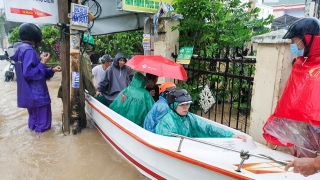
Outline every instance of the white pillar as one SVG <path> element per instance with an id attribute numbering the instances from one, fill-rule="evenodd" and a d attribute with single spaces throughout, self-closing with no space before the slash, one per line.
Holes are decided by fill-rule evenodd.
<path id="1" fill-rule="evenodd" d="M 262 136 L 263 131 L 262 129 L 266 121 L 274 111 L 277 103 L 284 89 L 292 68 L 292 61 L 295 57 L 290 51 L 290 46 L 291 40 L 286 39 L 282 39 L 287 30 L 278 30 L 266 34 L 253 37 L 252 40 L 253 43 L 258 43 L 257 52 L 257 59 L 256 70 L 254 78 L 254 82 L 252 96 L 251 107 L 250 122 L 249 133 L 253 138 L 256 141 L 263 144 L 266 144 L 266 142 Z"/>
<path id="2" fill-rule="evenodd" d="M 150 26 L 153 20 L 154 19 L 149 18 L 145 18 L 144 27 L 144 34 L 150 34 L 151 36 L 150 39 L 150 46 L 151 50 L 144 50 L 144 55 L 153 55 L 153 48 L 154 50 L 153 41 L 153 37 L 155 36 L 151 35 L 151 29 L 152 28 L 154 28 Z"/>
<path id="3" fill-rule="evenodd" d="M 158 34 L 158 41 L 155 41 L 153 46 L 154 50 L 154 55 L 160 55 L 169 59 L 173 61 L 175 61 L 175 59 L 170 55 L 178 53 L 176 52 L 176 48 L 178 52 L 179 47 L 179 43 L 178 40 L 179 36 L 179 32 L 178 30 L 172 31 L 172 27 L 175 26 L 179 25 L 180 21 L 171 21 L 159 18 Z M 173 83 L 173 79 L 167 78 L 159 78 L 158 83 L 156 84 L 160 84 L 166 81 L 172 81 Z"/>

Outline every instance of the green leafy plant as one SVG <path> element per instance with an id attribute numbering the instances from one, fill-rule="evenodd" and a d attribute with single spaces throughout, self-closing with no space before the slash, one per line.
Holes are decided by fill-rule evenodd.
<path id="1" fill-rule="evenodd" d="M 273 16 L 271 15 L 264 19 L 258 19 L 260 8 L 251 8 L 252 2 L 242 3 L 241 0 L 174 0 L 174 7 L 176 12 L 183 15 L 184 18 L 178 26 L 172 28 L 172 30 L 179 30 L 180 34 L 179 40 L 180 46 L 194 46 L 194 53 L 200 57 L 221 58 L 227 59 L 234 56 L 227 53 L 227 48 L 231 53 L 238 47 L 242 47 L 244 43 L 251 40 L 252 36 L 268 32 L 271 29 L 265 28 L 266 25 L 271 24 L 273 20 Z M 243 101 L 247 98 L 248 101 L 252 97 L 247 97 L 252 88 L 246 80 L 226 78 L 222 75 L 227 67 L 218 68 L 217 63 L 193 59 L 188 67 L 197 69 L 189 73 L 189 78 L 185 86 L 193 88 L 200 85 L 210 84 L 210 88 L 216 97 L 218 103 L 224 101 L 230 101 L 235 105 L 236 99 L 242 99 L 238 104 L 242 107 L 244 107 Z M 230 68 L 228 73 L 240 75 L 241 67 Z M 207 75 L 203 70 L 222 74 L 220 75 Z M 220 62 L 219 66 L 227 64 Z M 248 67 L 244 67 L 244 71 L 248 70 Z M 247 76 L 246 72 L 241 74 Z M 194 93 L 199 94 L 200 90 Z"/>
<path id="2" fill-rule="evenodd" d="M 230 94 L 229 90 L 226 83 L 225 84 L 225 79 L 221 74 L 220 76 L 216 75 L 208 75 L 208 79 L 211 83 L 211 84 L 210 88 L 213 93 L 215 96 L 217 103 L 222 103 L 220 102 L 226 101 Z"/>
<path id="3" fill-rule="evenodd" d="M 138 54 L 143 54 L 142 40 L 143 36 L 143 31 L 138 31 L 124 32 L 111 34 L 96 36 L 94 37 L 95 43 L 95 47 L 92 53 L 93 61 L 94 59 L 98 60 L 98 58 L 107 53 L 114 56 L 119 52 L 121 52 L 127 56 Z M 52 26 L 45 25 L 40 27 L 42 32 L 43 41 L 41 43 L 38 48 L 39 51 L 43 51 L 51 53 L 51 59 L 49 63 L 57 63 L 60 61 L 56 53 L 55 54 L 52 47 L 55 43 L 55 42 L 60 36 L 59 28 Z M 9 43 L 13 44 L 19 40 L 18 27 L 15 27 L 11 33 L 9 39 Z"/>
<path id="4" fill-rule="evenodd" d="M 138 31 L 124 32 L 97 36 L 93 37 L 95 38 L 95 49 L 93 53 L 93 56 L 99 57 L 105 54 L 109 54 L 114 57 L 118 52 L 120 52 L 124 54 L 128 57 L 131 55 L 138 54 L 143 54 L 144 52 L 142 45 L 143 33 L 144 32 L 140 30 Z"/>
<path id="5" fill-rule="evenodd" d="M 38 49 L 36 50 L 44 52 L 49 52 L 51 56 L 50 59 L 49 63 L 59 63 L 60 60 L 59 59 L 57 55 L 53 50 L 52 46 L 56 40 L 60 37 L 59 28 L 58 28 L 54 26 L 45 25 L 40 27 L 42 34 L 42 41 L 39 45 Z M 8 40 L 10 44 L 13 44 L 19 41 L 19 27 L 15 27 L 17 28 L 14 28 L 10 35 Z"/>
<path id="6" fill-rule="evenodd" d="M 251 103 L 250 105 L 251 99 L 251 94 L 253 86 L 252 85 L 248 80 L 240 79 L 236 79 L 236 78 L 232 80 L 229 80 L 229 86 L 232 87 L 231 97 L 232 105 L 237 108 L 244 109 L 250 109 L 251 107 Z M 235 63 L 234 66 L 230 67 L 232 68 L 229 70 L 234 72 L 234 74 L 248 77 L 252 77 L 254 75 L 255 69 L 255 68 L 254 64 L 246 64 L 240 65 L 242 64 Z"/>
<path id="7" fill-rule="evenodd" d="M 11 44 L 13 44 L 19 41 L 19 28 L 17 27 L 15 28 L 14 28 L 9 37 L 8 42 Z"/>
<path id="8" fill-rule="evenodd" d="M 252 2 L 242 3 L 241 0 L 174 0 L 174 7 L 177 13 L 182 14 L 184 18 L 179 25 L 173 28 L 173 30 L 179 30 L 180 34 L 179 41 L 181 46 L 194 46 L 194 52 L 201 56 L 210 57 L 212 56 L 212 52 L 229 46 L 230 47 L 242 46 L 244 42 L 249 41 L 253 35 L 264 33 L 270 30 L 263 27 L 273 22 L 273 16 L 271 15 L 264 19 L 258 19 L 260 8 L 251 8 Z"/>

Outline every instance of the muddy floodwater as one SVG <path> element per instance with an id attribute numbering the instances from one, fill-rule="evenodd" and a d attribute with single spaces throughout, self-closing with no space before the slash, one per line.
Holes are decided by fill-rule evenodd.
<path id="1" fill-rule="evenodd" d="M 2 71 L 9 62 L 5 61 L 0 61 L 0 136 L 0 180 L 57 180 L 61 179 L 78 180 L 148 180 L 141 174 L 111 147 L 92 124 L 88 122 L 88 127 L 77 135 L 71 135 L 63 136 L 61 129 L 61 122 L 62 102 L 57 97 L 58 88 L 61 80 L 61 73 L 56 73 L 54 77 L 47 82 L 49 89 L 52 102 L 52 112 L 53 116 L 52 129 L 44 133 L 37 135 L 30 131 L 27 126 L 28 116 L 26 109 L 17 108 L 16 85 L 16 81 L 8 82 L 4 82 L 4 76 Z"/>

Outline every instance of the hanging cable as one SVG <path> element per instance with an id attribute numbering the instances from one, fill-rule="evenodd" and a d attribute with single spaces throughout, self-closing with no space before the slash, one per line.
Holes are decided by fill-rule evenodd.
<path id="1" fill-rule="evenodd" d="M 82 5 L 88 6 L 90 12 L 94 15 L 94 19 L 96 19 L 101 15 L 102 9 L 101 4 L 100 6 L 99 2 L 96 1 L 98 0 L 82 0 L 81 5 Z"/>

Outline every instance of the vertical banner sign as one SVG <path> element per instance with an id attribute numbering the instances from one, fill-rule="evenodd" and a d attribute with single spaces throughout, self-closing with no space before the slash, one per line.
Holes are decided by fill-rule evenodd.
<path id="1" fill-rule="evenodd" d="M 179 51 L 178 54 L 177 63 L 184 64 L 190 64 L 190 61 L 193 54 L 193 47 L 191 46 L 184 46 L 186 47 L 182 47 Z"/>
<path id="2" fill-rule="evenodd" d="M 150 51 L 151 49 L 151 44 L 150 41 L 151 43 L 150 38 L 150 34 L 143 34 L 143 49 L 146 51 Z"/>
<path id="3" fill-rule="evenodd" d="M 72 88 L 80 88 L 80 73 L 78 72 L 72 72 Z"/>
<path id="4" fill-rule="evenodd" d="M 59 22 L 58 15 L 58 0 L 2 0 L 4 1 L 6 17 L 8 21 L 21 22 L 35 23 L 44 24 L 56 24 Z"/>
<path id="5" fill-rule="evenodd" d="M 122 10 L 126 11 L 139 12 L 152 13 L 156 13 L 158 10 L 160 6 L 161 2 L 167 4 L 172 4 L 173 0 L 122 0 L 122 9 L 118 5 L 118 9 Z"/>

